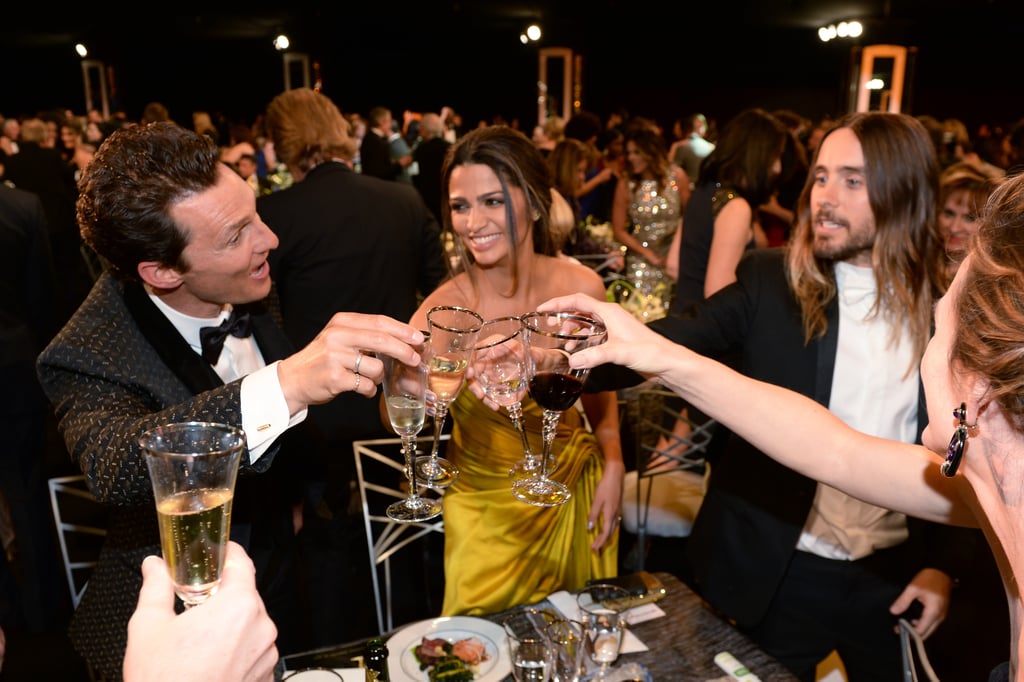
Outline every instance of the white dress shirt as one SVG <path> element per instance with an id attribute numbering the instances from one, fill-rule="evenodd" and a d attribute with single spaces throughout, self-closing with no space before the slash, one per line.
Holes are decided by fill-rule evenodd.
<path id="1" fill-rule="evenodd" d="M 840 262 L 835 265 L 839 304 L 839 334 L 829 407 L 830 411 L 857 430 L 879 437 L 913 443 L 916 437 L 919 390 L 919 369 L 913 362 L 913 350 L 908 327 L 905 323 L 893 342 L 889 323 L 880 317 L 869 317 L 877 292 L 873 269 Z M 819 484 L 813 505 L 797 548 L 831 559 L 856 560 L 882 549 L 900 544 L 908 537 L 905 515 L 864 503 L 823 484 Z"/>
<path id="2" fill-rule="evenodd" d="M 281 388 L 277 372 L 277 362 L 267 366 L 253 335 L 242 339 L 228 335 L 217 363 L 213 368 L 226 384 L 242 377 L 241 396 L 242 428 L 246 434 L 250 463 L 254 463 L 284 431 L 305 419 L 308 413 L 305 408 L 294 416 L 289 415 L 288 407 Z M 159 298 L 150 293 L 151 299 L 198 355 L 202 356 L 200 328 L 218 325 L 229 316 L 232 309 L 229 304 L 217 318 L 197 318 L 186 315 L 170 307 Z"/>

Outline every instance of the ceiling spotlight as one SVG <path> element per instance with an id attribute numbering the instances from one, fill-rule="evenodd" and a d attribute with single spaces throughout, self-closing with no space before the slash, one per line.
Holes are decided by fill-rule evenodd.
<path id="1" fill-rule="evenodd" d="M 75 50 L 80 57 L 84 58 L 88 55 L 88 51 L 85 45 L 81 43 L 77 43 L 75 46 Z"/>
<path id="2" fill-rule="evenodd" d="M 531 41 L 535 41 L 539 40 L 542 34 L 541 30 L 539 26 L 535 24 L 531 24 L 526 30 L 526 35 Z"/>
<path id="3" fill-rule="evenodd" d="M 274 39 L 273 43 L 274 47 L 279 51 L 287 50 L 290 45 L 290 41 L 288 37 L 284 34 L 280 34 Z"/>
<path id="4" fill-rule="evenodd" d="M 842 21 L 837 24 L 831 24 L 827 26 L 823 26 L 818 29 L 818 37 L 823 42 L 828 42 L 837 38 L 856 38 L 862 35 L 863 31 L 863 27 L 861 23 L 857 21 Z"/>
<path id="5" fill-rule="evenodd" d="M 529 39 L 526 33 L 521 33 L 519 37 L 521 43 L 525 45 L 529 42 Z"/>

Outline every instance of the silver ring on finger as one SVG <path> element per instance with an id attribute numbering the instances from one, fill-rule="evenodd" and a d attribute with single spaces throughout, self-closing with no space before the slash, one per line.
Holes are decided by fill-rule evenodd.
<path id="1" fill-rule="evenodd" d="M 353 370 L 356 375 L 360 375 L 360 371 L 361 363 L 364 357 L 361 351 L 357 351 L 357 354 Z"/>
<path id="2" fill-rule="evenodd" d="M 362 375 L 356 373 L 355 376 L 356 377 L 355 382 L 353 389 L 353 391 L 358 391 L 361 383 Z"/>

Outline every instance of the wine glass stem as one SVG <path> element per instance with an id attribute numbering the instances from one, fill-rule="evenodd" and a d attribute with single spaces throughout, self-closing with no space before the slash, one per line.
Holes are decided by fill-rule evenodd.
<path id="1" fill-rule="evenodd" d="M 520 402 L 506 407 L 510 418 L 521 439 L 524 453 L 527 458 L 533 458 L 534 456 L 531 450 L 527 435 L 522 423 L 522 411 Z"/>
<path id="2" fill-rule="evenodd" d="M 409 491 L 408 500 L 413 501 L 418 500 L 418 491 L 417 478 L 415 472 L 415 460 L 416 440 L 416 436 L 402 436 L 402 442 L 406 465 L 405 470 L 409 485 Z"/>
<path id="3" fill-rule="evenodd" d="M 551 454 L 552 445 L 554 441 L 560 416 L 560 412 L 545 409 L 543 417 L 543 450 L 540 475 L 541 480 L 547 479 L 548 473 L 548 461 Z"/>
<path id="4" fill-rule="evenodd" d="M 447 403 L 439 401 L 437 404 L 434 420 L 434 435 L 429 465 L 432 471 L 436 468 L 436 463 L 438 456 L 440 440 L 448 409 Z"/>

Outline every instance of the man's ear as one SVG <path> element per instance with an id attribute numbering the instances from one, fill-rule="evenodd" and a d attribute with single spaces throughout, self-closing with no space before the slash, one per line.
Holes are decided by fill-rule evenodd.
<path id="1" fill-rule="evenodd" d="M 173 289 L 179 286 L 183 281 L 181 273 L 172 267 L 166 266 L 154 261 L 146 261 L 138 264 L 138 273 L 141 279 L 152 287 L 158 289 Z"/>

